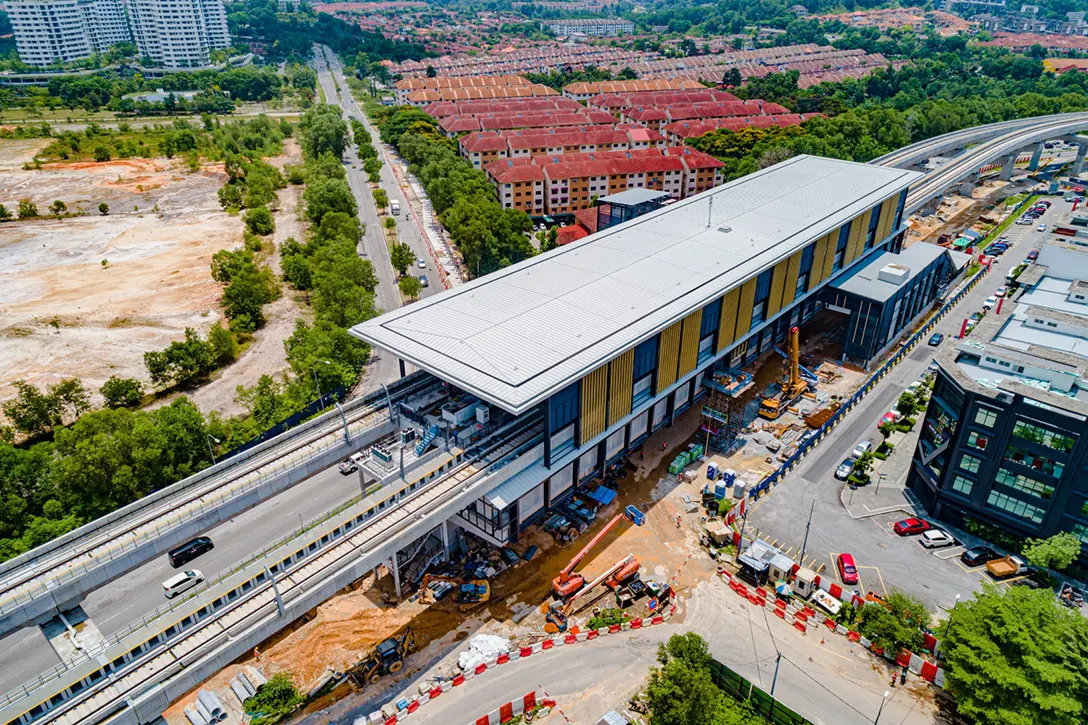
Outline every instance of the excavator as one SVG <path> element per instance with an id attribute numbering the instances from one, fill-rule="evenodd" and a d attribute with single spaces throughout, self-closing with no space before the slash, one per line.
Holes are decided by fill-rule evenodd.
<path id="1" fill-rule="evenodd" d="M 460 605 L 460 611 L 466 612 L 490 600 L 490 586 L 487 580 L 473 580 L 469 581 L 455 577 L 428 574 L 423 579 L 419 590 L 425 594 L 429 591 L 428 585 L 432 582 L 447 582 L 458 586 L 456 597 Z"/>
<path id="2" fill-rule="evenodd" d="M 583 597 L 593 590 L 603 582 L 613 592 L 636 576 L 640 566 L 639 562 L 632 554 L 628 554 L 625 558 L 613 565 L 591 582 L 587 583 L 579 590 L 565 601 L 557 600 L 550 603 L 546 617 L 546 621 L 552 623 L 559 632 L 565 632 L 568 626 L 568 617 L 575 608 L 575 604 L 581 601 Z M 588 602 L 585 606 L 592 603 Z"/>
<path id="3" fill-rule="evenodd" d="M 801 376 L 799 358 L 799 328 L 795 326 L 790 329 L 790 344 L 788 360 L 788 369 L 786 379 L 780 383 L 779 390 L 774 396 L 766 397 L 762 400 L 758 412 L 759 416 L 771 420 L 776 420 L 809 389 L 809 383 Z"/>
<path id="4" fill-rule="evenodd" d="M 637 525 L 641 525 L 642 516 L 634 517 L 622 512 L 608 522 L 553 580 L 553 593 L 557 599 L 566 600 L 584 588 L 586 583 L 583 576 L 573 571 L 591 550 L 623 519 L 631 520 Z"/>
<path id="5" fill-rule="evenodd" d="M 392 637 L 388 638 L 377 645 L 367 658 L 354 667 L 349 673 L 361 687 L 365 683 L 375 684 L 379 681 L 382 675 L 398 673 L 403 667 L 403 659 L 410 652 L 414 645 L 414 635 L 410 627 L 406 627 L 404 634 L 400 638 Z"/>

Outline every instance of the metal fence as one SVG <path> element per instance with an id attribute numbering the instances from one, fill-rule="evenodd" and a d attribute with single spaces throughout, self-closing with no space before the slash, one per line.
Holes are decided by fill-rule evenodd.
<path id="1" fill-rule="evenodd" d="M 946 316 L 959 301 L 976 286 L 979 281 L 988 273 L 990 266 L 984 266 L 975 274 L 917 331 L 906 340 L 891 358 L 887 361 L 818 429 L 799 445 L 796 451 L 782 463 L 780 467 L 768 475 L 750 490 L 749 495 L 753 501 L 769 493 L 770 489 L 784 478 L 800 461 L 806 455 L 825 438 L 862 399 L 871 392 L 880 381 L 919 344 L 924 337 L 929 334 L 937 323 Z M 1017 215 L 1025 203 L 1022 203 L 1012 213 Z"/>
<path id="2" fill-rule="evenodd" d="M 746 701 L 757 713 L 776 725 L 814 725 L 814 724 L 765 692 L 727 666 L 715 660 L 711 660 L 710 667 L 713 681 L 719 688 L 737 700 Z"/>

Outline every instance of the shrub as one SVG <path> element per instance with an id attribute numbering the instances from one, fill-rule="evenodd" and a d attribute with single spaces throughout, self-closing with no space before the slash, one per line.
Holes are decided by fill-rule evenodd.
<path id="1" fill-rule="evenodd" d="M 109 211 L 109 205 L 104 202 L 98 205 L 98 210 L 101 215 L 108 215 Z"/>
<path id="2" fill-rule="evenodd" d="M 267 236 L 272 234 L 275 229 L 275 224 L 273 216 L 267 207 L 261 205 L 246 211 L 244 218 L 247 230 L 256 235 Z"/>
<path id="3" fill-rule="evenodd" d="M 587 628 L 591 630 L 621 624 L 628 620 L 629 616 L 625 611 L 618 609 L 603 609 L 600 614 L 591 618 L 587 624 Z"/>
<path id="4" fill-rule="evenodd" d="M 101 386 L 100 391 L 104 398 L 108 407 L 113 408 L 130 408 L 135 407 L 139 404 L 143 394 L 142 384 L 138 380 L 131 378 L 121 378 L 115 375 L 110 378 Z"/>
<path id="5" fill-rule="evenodd" d="M 29 199 L 24 199 L 19 201 L 18 206 L 18 215 L 19 219 L 36 218 L 39 214 L 36 204 Z"/>

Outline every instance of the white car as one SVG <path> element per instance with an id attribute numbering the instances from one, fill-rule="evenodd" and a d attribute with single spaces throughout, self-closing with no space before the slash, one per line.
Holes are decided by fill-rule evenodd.
<path id="1" fill-rule="evenodd" d="M 1041 232 L 1045 232 L 1047 227 L 1046 224 L 1039 224 L 1037 227 L 1037 231 Z"/>
<path id="2" fill-rule="evenodd" d="M 860 442 L 853 450 L 851 456 L 856 459 L 861 457 L 864 454 L 872 449 L 873 445 L 871 440 L 866 439 Z"/>
<path id="3" fill-rule="evenodd" d="M 937 548 L 955 545 L 956 541 L 952 535 L 940 529 L 931 529 L 922 533 L 919 540 L 923 547 L 928 548 Z"/>
<path id="4" fill-rule="evenodd" d="M 987 311 L 993 308 L 997 303 L 997 297 L 991 296 L 986 299 L 982 306 L 982 309 Z"/>
<path id="5" fill-rule="evenodd" d="M 366 459 L 366 456 L 360 452 L 351 455 L 339 464 L 339 470 L 342 475 L 348 475 L 358 470 L 359 468 Z"/>
<path id="6" fill-rule="evenodd" d="M 417 266 L 421 269 L 425 269 L 426 267 L 426 263 L 424 259 L 418 257 L 417 262 Z"/>
<path id="7" fill-rule="evenodd" d="M 1004 298 L 1008 293 L 1008 289 L 1005 285 L 996 290 L 994 297 L 1000 298 Z"/>

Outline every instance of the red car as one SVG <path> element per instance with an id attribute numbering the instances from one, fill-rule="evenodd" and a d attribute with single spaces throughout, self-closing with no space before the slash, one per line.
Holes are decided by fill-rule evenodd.
<path id="1" fill-rule="evenodd" d="M 928 530 L 932 527 L 927 521 L 916 518 L 907 518 L 894 524 L 893 530 L 900 536 L 907 536 L 920 534 Z"/>
<path id="2" fill-rule="evenodd" d="M 841 553 L 837 559 L 837 564 L 842 582 L 848 585 L 856 585 L 859 581 L 857 570 L 854 560 L 851 554 L 847 553 Z"/>

